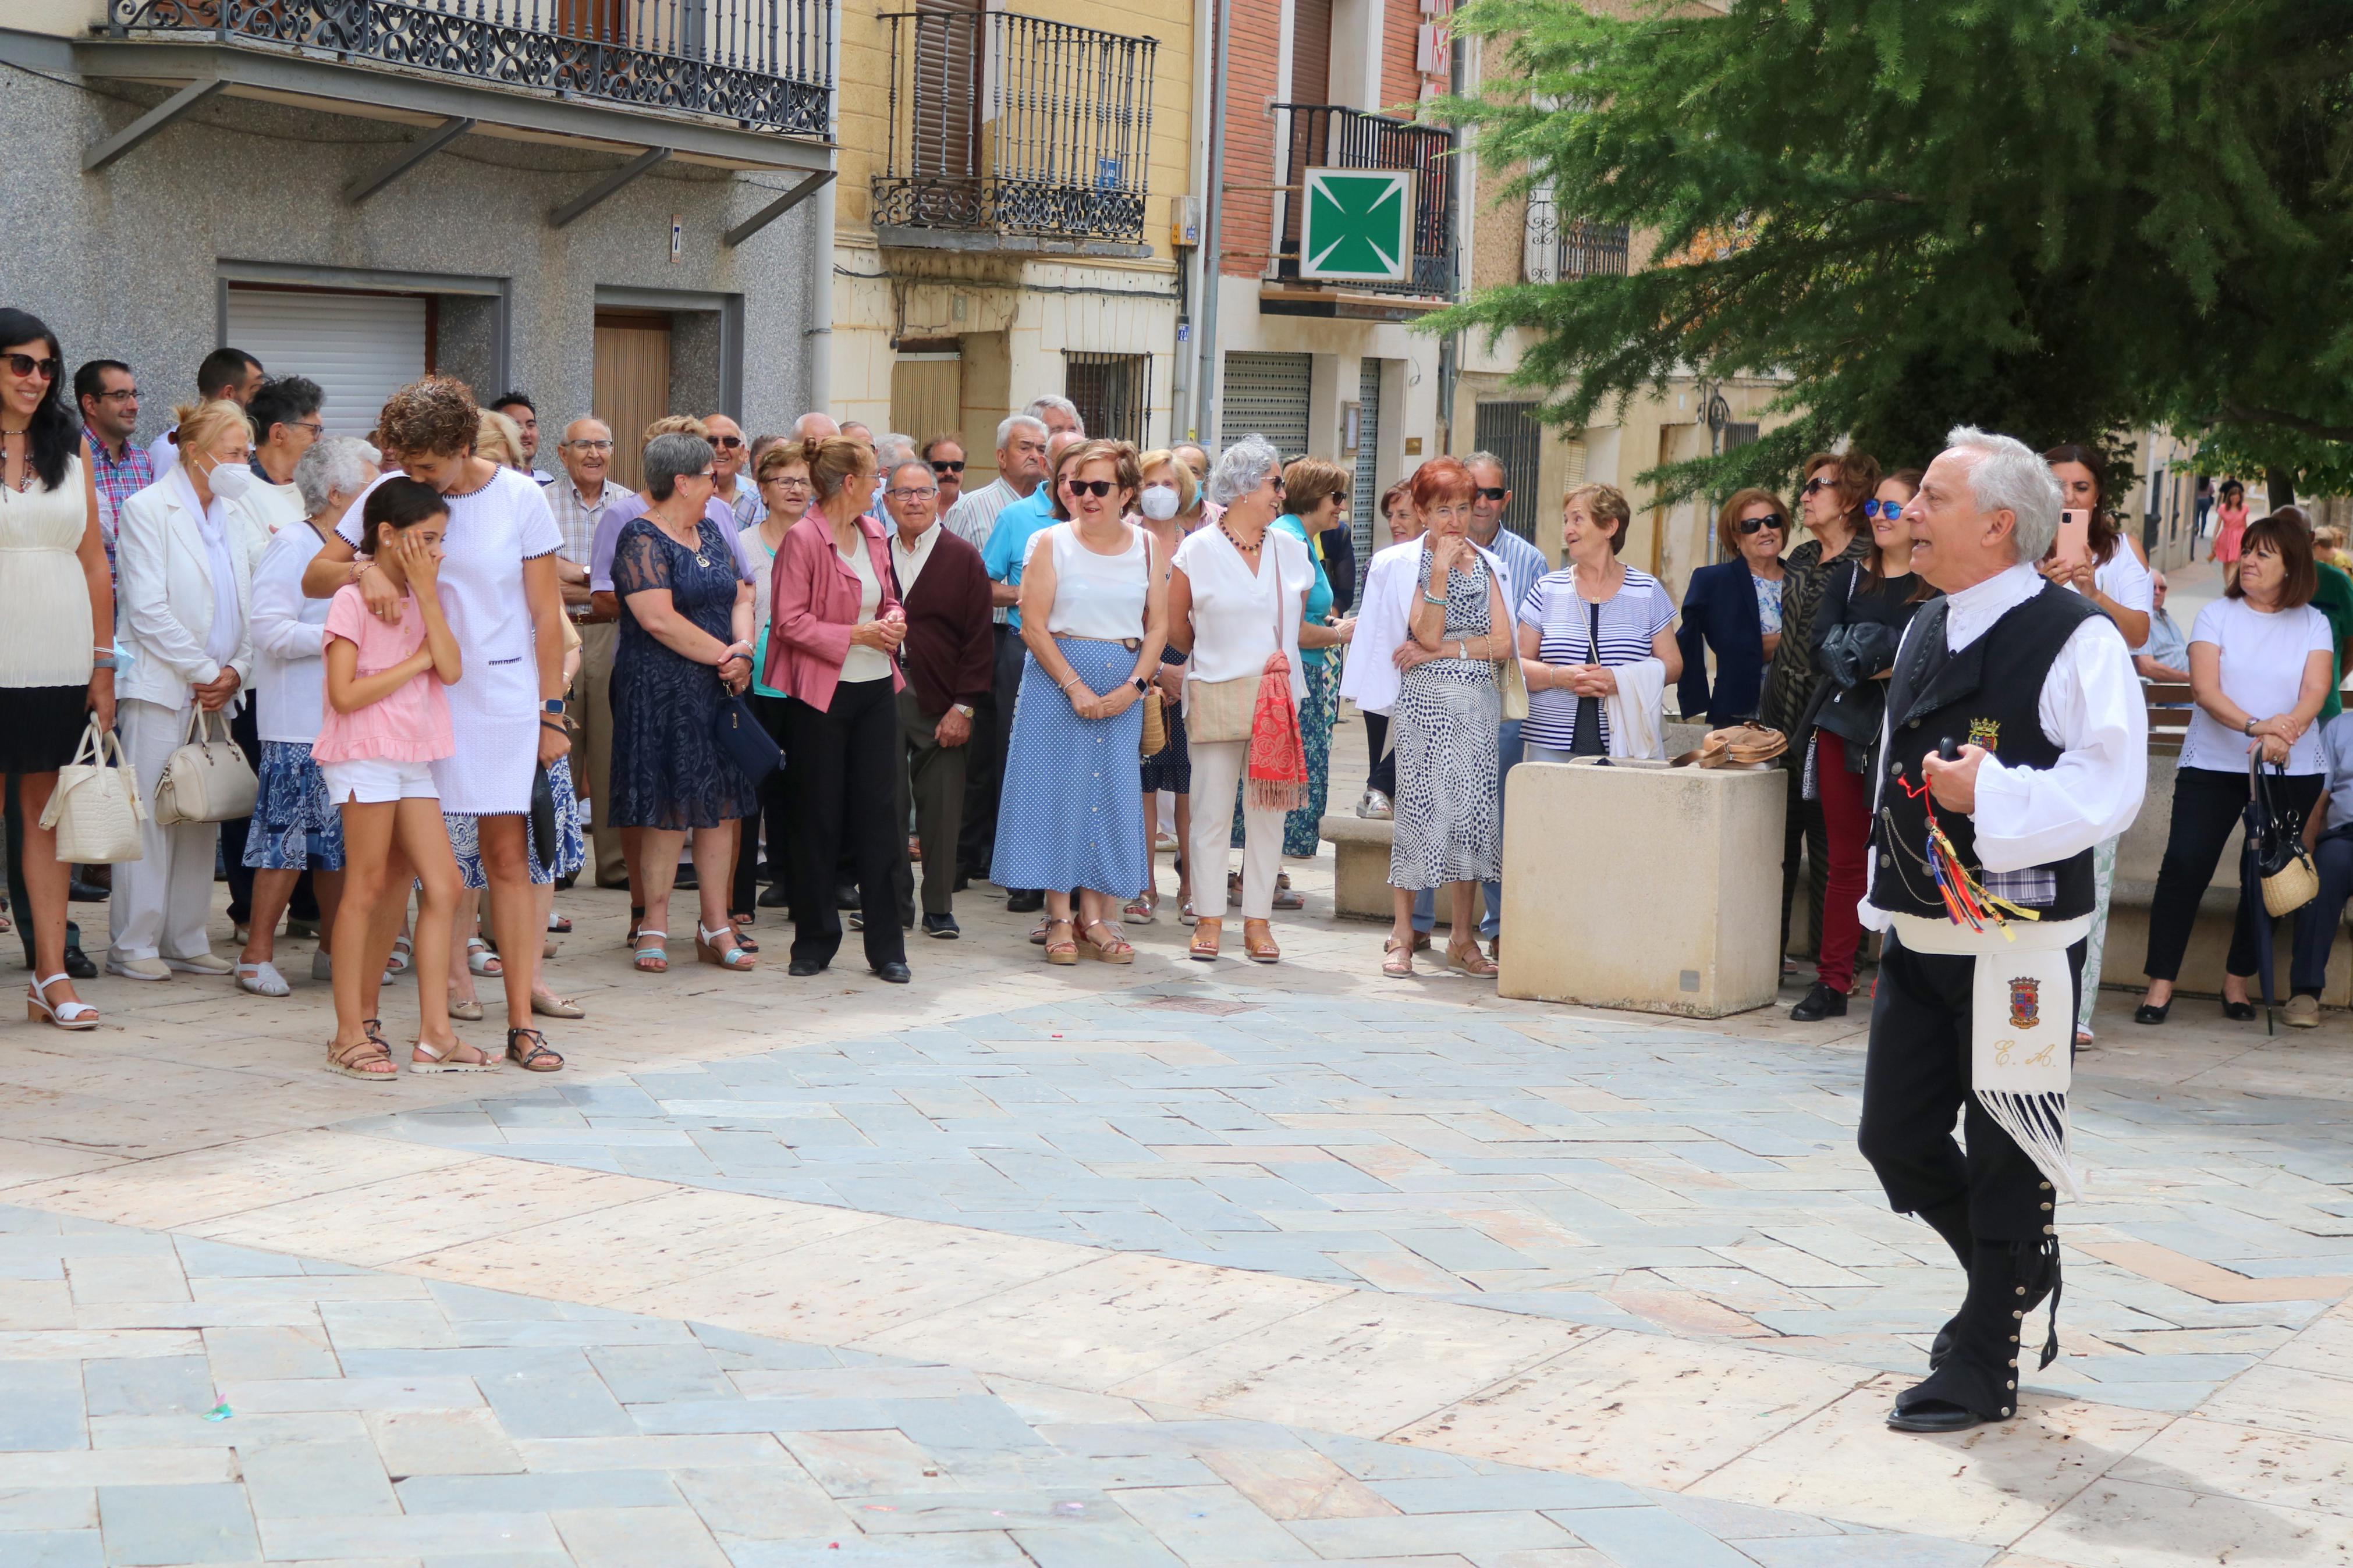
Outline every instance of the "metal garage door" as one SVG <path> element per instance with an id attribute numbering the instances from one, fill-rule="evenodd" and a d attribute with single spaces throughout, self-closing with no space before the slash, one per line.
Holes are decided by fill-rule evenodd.
<path id="1" fill-rule="evenodd" d="M 375 426 L 383 404 L 395 390 L 427 374 L 429 302 L 426 297 L 231 288 L 227 296 L 227 342 L 258 358 L 270 375 L 300 374 L 318 383 L 326 393 L 321 421 L 329 434 L 364 436 Z"/>
<path id="2" fill-rule="evenodd" d="M 1229 446 L 1246 434 L 1258 433 L 1268 438 L 1286 460 L 1307 452 L 1312 358 L 1308 353 L 1257 353 L 1234 352 L 1224 355 L 1224 382 L 1219 439 L 1221 447 Z"/>
<path id="3" fill-rule="evenodd" d="M 1358 439 L 1350 500 L 1352 534 L 1359 573 L 1359 587 L 1373 553 L 1389 543 L 1386 524 L 1378 513 L 1377 466 L 1380 447 L 1382 360 L 1368 358 L 1361 360 Z"/>

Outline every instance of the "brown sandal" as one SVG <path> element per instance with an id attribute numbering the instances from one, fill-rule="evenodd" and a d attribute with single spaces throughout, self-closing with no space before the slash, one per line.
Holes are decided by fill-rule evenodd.
<path id="1" fill-rule="evenodd" d="M 331 1041 L 326 1048 L 328 1070 L 363 1081 L 386 1083 L 396 1081 L 399 1070 L 392 1062 L 388 1044 L 369 1028 L 359 1040 L 343 1044 Z M 368 1070 L 372 1065 L 382 1063 L 384 1071 Z"/>
<path id="2" fill-rule="evenodd" d="M 1203 917 L 1197 921 L 1187 956 L 1196 962 L 1215 963 L 1219 955 L 1221 921 L 1216 918 Z"/>
<path id="3" fill-rule="evenodd" d="M 1467 945 L 1451 942 L 1446 951 L 1446 962 L 1450 970 L 1456 970 L 1477 978 L 1488 978 L 1496 975 L 1497 966 L 1483 954 L 1474 941 Z"/>
<path id="4" fill-rule="evenodd" d="M 1245 919 L 1242 927 L 1245 956 L 1251 962 L 1265 964 L 1277 963 L 1281 957 L 1280 950 L 1271 935 L 1270 921 L 1262 919 Z"/>
<path id="5" fill-rule="evenodd" d="M 1411 978 L 1415 973 L 1412 962 L 1413 943 L 1401 943 L 1392 937 L 1386 940 L 1383 947 L 1384 958 L 1380 972 L 1386 976 L 1392 978 Z"/>
<path id="6" fill-rule="evenodd" d="M 1045 923 L 1045 940 L 1043 943 L 1047 963 L 1058 965 L 1074 965 L 1078 960 L 1075 937 L 1076 926 L 1069 918 L 1050 918 Z M 1070 927 L 1073 932 L 1071 937 L 1057 941 L 1052 931 L 1055 926 Z"/>
<path id="7" fill-rule="evenodd" d="M 1099 919 L 1089 922 L 1083 930 L 1087 932 L 1085 947 L 1090 956 L 1100 962 L 1114 964 L 1128 964 L 1133 963 L 1135 950 L 1108 922 Z M 1091 933 L 1098 928 L 1104 930 L 1112 939 L 1108 944 L 1098 942 Z"/>

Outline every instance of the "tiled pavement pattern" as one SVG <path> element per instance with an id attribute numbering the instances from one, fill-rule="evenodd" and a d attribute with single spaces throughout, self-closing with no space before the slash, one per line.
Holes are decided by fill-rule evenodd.
<path id="1" fill-rule="evenodd" d="M 1945 1247 L 1923 1226 L 1891 1213 L 1852 1144 L 1861 1089 L 1859 1051 L 1527 1007 L 1289 994 L 1193 983 L 1148 986 L 1006 1013 L 404 1114 L 353 1125 L 443 1146 L 1444 1300 L 1578 1322 L 1710 1339 L 1907 1373 L 1954 1304 L 1958 1279 Z M 2353 1288 L 2353 1112 L 2337 1100 L 2196 1090 L 2103 1075 L 2089 1057 L 2073 1104 L 2079 1154 L 2094 1173 L 2087 1201 L 2066 1208 L 2065 1357 L 2027 1387 L 2145 1410 L 2190 1411 Z"/>
<path id="2" fill-rule="evenodd" d="M 958 1370 L 380 1272 L 14 1208 L 0 1208 L 0 1563 L 14 1568 L 263 1562 L 433 1568 L 743 1568 L 1007 1565 L 1082 1568 L 1224 1563 L 1374 1563 L 1438 1568 L 1976 1568 L 1993 1549 L 1251 1421 L 1219 1418 Z"/>

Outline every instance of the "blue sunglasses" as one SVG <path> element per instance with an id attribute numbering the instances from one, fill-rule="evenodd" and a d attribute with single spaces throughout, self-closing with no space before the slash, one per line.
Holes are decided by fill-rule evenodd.
<path id="1" fill-rule="evenodd" d="M 1899 518 L 1904 510 L 1904 503 L 1874 500 L 1864 501 L 1862 510 L 1866 519 L 1874 520 L 1883 517 L 1890 521 Z"/>

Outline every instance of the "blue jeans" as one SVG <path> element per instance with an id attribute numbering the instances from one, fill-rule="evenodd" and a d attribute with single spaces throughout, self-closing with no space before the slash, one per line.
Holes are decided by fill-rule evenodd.
<path id="1" fill-rule="evenodd" d="M 1505 781 L 1511 769 L 1522 760 L 1521 721 L 1504 721 L 1499 731 L 1498 807 L 1500 829 Z M 1485 910 L 1479 933 L 1482 939 L 1493 939 L 1499 934 L 1502 884 L 1499 879 L 1482 883 Z M 1433 931 L 1435 922 L 1435 889 L 1422 889 L 1416 894 L 1411 919 L 1414 931 L 1426 933 Z"/>
<path id="2" fill-rule="evenodd" d="M 2353 897 L 2353 825 L 2331 830 L 2319 838 L 2313 852 L 2320 887 L 2316 898 L 2295 914 L 2293 953 L 2291 993 L 2316 995 L 2322 993 L 2329 952 L 2348 900 Z"/>

